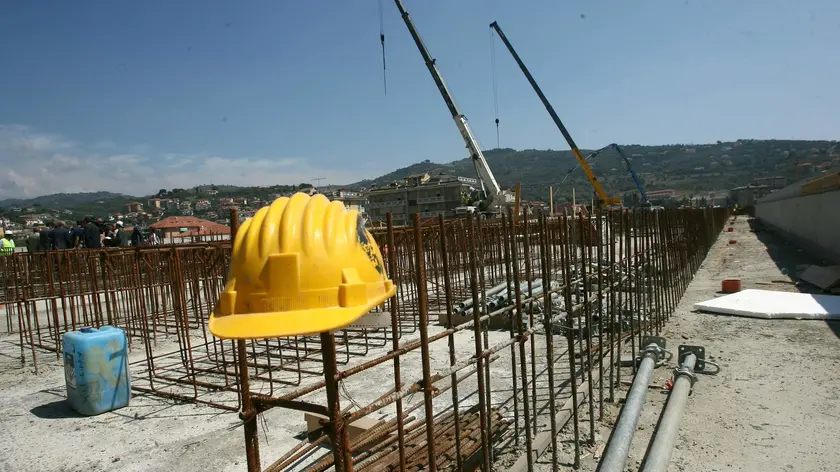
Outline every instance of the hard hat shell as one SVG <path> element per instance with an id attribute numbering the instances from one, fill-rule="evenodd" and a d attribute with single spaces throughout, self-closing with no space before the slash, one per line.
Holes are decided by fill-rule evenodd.
<path id="1" fill-rule="evenodd" d="M 297 193 L 290 197 L 279 198 L 243 223 L 234 240 L 227 283 L 209 322 L 209 329 L 216 337 L 234 339 L 255 339 L 320 333 L 346 327 L 393 295 L 397 289 L 385 273 L 383 261 L 378 246 L 364 226 L 361 216 L 354 210 L 347 210 L 341 202 L 331 202 L 323 195 L 310 196 L 303 193 Z"/>

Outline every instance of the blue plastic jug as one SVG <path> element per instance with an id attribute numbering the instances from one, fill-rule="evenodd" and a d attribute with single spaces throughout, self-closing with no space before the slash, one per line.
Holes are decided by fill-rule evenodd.
<path id="1" fill-rule="evenodd" d="M 130 379 L 128 367 L 127 338 L 123 330 L 110 326 L 104 326 L 100 328 L 82 328 L 78 331 L 66 332 L 62 338 L 62 343 L 68 401 L 74 410 L 84 415 L 94 415 L 128 406 L 130 399 Z"/>

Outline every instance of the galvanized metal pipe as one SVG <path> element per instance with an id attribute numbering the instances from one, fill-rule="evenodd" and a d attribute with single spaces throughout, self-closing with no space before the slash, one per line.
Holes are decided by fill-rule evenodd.
<path id="1" fill-rule="evenodd" d="M 660 349 L 656 343 L 649 343 L 642 352 L 642 357 L 631 388 L 598 468 L 598 472 L 624 472 L 632 438 L 637 428 L 641 412 L 643 408 L 648 388 L 659 353 Z"/>
<path id="2" fill-rule="evenodd" d="M 501 292 L 507 288 L 507 283 L 503 282 L 485 291 L 486 299 Z M 458 310 L 462 310 L 469 307 L 473 306 L 473 299 L 469 298 L 458 303 L 455 308 Z"/>
<path id="3" fill-rule="evenodd" d="M 676 371 L 672 389 L 644 461 L 641 472 L 663 472 L 667 471 L 671 456 L 677 439 L 681 417 L 693 384 L 696 355 L 687 353 L 681 364 L 680 368 Z"/>

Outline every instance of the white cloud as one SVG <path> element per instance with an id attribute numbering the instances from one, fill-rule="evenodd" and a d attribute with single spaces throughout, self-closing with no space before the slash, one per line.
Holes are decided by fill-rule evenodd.
<path id="1" fill-rule="evenodd" d="M 119 155 L 110 156 L 106 159 L 108 163 L 116 164 L 131 165 L 138 164 L 146 159 L 136 154 L 121 154 Z"/>
<path id="2" fill-rule="evenodd" d="M 0 168 L 6 171 L 0 171 L 0 199 L 36 196 L 55 193 L 104 190 L 141 196 L 155 193 L 160 188 L 189 188 L 199 184 L 258 185 L 293 184 L 312 181 L 313 177 L 324 177 L 323 184 L 337 184 L 350 183 L 371 176 L 358 167 L 351 169 L 328 168 L 311 163 L 307 159 L 292 157 L 226 157 L 200 154 L 154 153 L 148 145 L 121 146 L 109 141 L 102 141 L 86 145 L 57 134 L 41 132 L 28 126 L 0 124 Z"/>
<path id="3" fill-rule="evenodd" d="M 20 125 L 0 125 L 0 150 L 6 150 L 10 149 L 17 150 L 21 152 L 31 152 L 35 153 L 44 152 L 54 152 L 69 149 L 74 147 L 77 144 L 59 135 L 44 133 L 38 133 L 28 126 Z"/>
<path id="4" fill-rule="evenodd" d="M 50 166 L 58 169 L 64 171 L 70 170 L 77 169 L 81 166 L 81 162 L 78 157 L 70 155 L 60 154 L 54 154 L 48 162 Z"/>

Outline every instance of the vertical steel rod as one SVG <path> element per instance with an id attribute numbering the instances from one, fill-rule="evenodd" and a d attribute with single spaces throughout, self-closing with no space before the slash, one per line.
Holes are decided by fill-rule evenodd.
<path id="1" fill-rule="evenodd" d="M 509 243 L 511 247 L 511 258 L 514 280 L 514 292 L 516 308 L 511 314 L 516 321 L 519 351 L 521 386 L 523 405 L 524 428 L 526 435 L 526 452 L 528 471 L 533 471 L 533 452 L 532 435 L 530 425 L 531 419 L 531 415 L 528 396 L 528 380 L 526 360 L 526 355 L 523 332 L 524 332 L 522 303 L 518 265 L 518 247 L 516 243 L 517 238 L 518 228 L 514 223 L 513 209 L 508 208 L 508 222 L 510 229 L 509 233 L 510 237 Z"/>
<path id="2" fill-rule="evenodd" d="M 392 214 L 389 211 L 386 215 L 387 246 L 388 250 L 386 256 L 388 259 L 389 272 L 393 278 L 397 272 L 396 253 L 397 253 L 394 234 Z M 402 399 L 396 400 L 398 447 L 400 466 L 400 470 L 405 470 L 406 466 L 405 447 L 405 433 L 404 428 L 403 405 Z M 390 300 L 391 319 L 392 349 L 396 352 L 399 348 L 399 306 L 396 294 Z M 400 362 L 400 356 L 395 356 L 393 360 L 394 376 L 394 384 L 397 391 L 402 388 Z"/>
<path id="3" fill-rule="evenodd" d="M 328 407 L 330 418 L 329 434 L 333 449 L 334 463 L 337 472 L 353 472 L 353 460 L 351 446 L 340 403 L 340 397 L 338 391 L 339 382 L 336 355 L 335 337 L 331 332 L 320 333 L 320 337 Z"/>
<path id="4" fill-rule="evenodd" d="M 249 374 L 245 340 L 236 340 L 240 398 L 242 409 L 240 416 L 244 423 L 243 429 L 244 431 L 247 466 L 249 472 L 260 472 L 261 468 L 257 424 L 257 414 L 252 402 L 249 383 Z M 238 210 L 234 207 L 230 212 L 231 241 L 235 241 L 239 226 Z"/>
<path id="5" fill-rule="evenodd" d="M 574 447 L 575 451 L 573 467 L 577 470 L 580 466 L 581 455 L 580 440 L 579 413 L 577 371 L 575 359 L 574 324 L 574 316 L 572 308 L 572 290 L 571 257 L 572 237 L 569 224 L 570 218 L 564 209 L 563 214 L 563 224 L 560 225 L 562 246 L 561 251 L 561 262 L 563 281 L 565 288 L 563 292 L 565 300 L 566 314 L 566 333 L 568 348 L 568 356 L 570 372 L 572 396 L 572 410 L 574 437 Z M 572 224 L 574 224 L 574 217 L 572 216 Z"/>
<path id="6" fill-rule="evenodd" d="M 427 292 L 428 288 L 426 284 L 422 234 L 420 226 L 420 213 L 415 213 L 413 222 L 417 278 L 420 332 L 423 376 L 424 410 L 425 408 L 428 464 L 430 472 L 435 472 L 437 469 L 435 449 L 434 420 L 434 414 L 432 398 L 432 389 L 428 334 L 428 307 Z"/>

